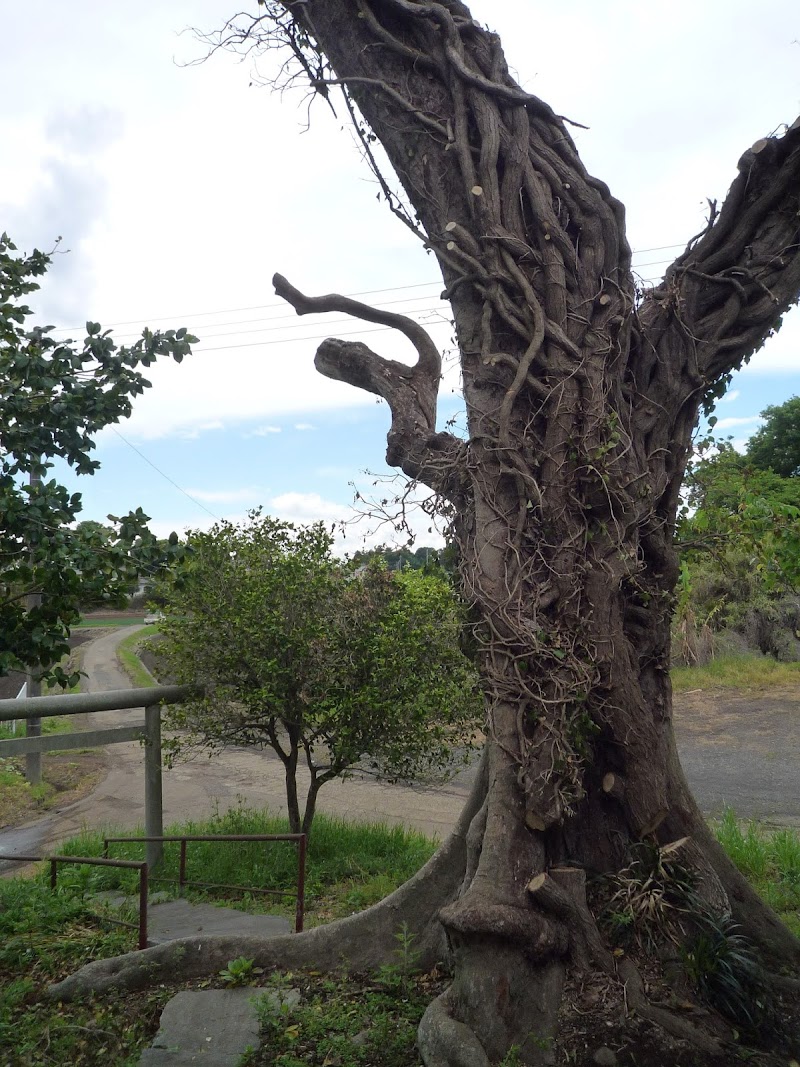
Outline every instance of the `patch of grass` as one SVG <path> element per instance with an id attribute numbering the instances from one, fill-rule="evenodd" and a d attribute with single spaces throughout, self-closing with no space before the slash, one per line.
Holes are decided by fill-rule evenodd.
<path id="1" fill-rule="evenodd" d="M 397 963 L 375 976 L 331 978 L 315 975 L 262 975 L 245 960 L 233 960 L 216 978 L 198 983 L 166 983 L 144 993 L 99 994 L 87 1000 L 61 1005 L 45 1000 L 45 988 L 91 960 L 127 952 L 135 947 L 135 932 L 105 925 L 92 896 L 101 888 L 133 889 L 125 871 L 62 865 L 57 892 L 50 891 L 44 871 L 35 879 L 0 880 L 0 1063 L 97 1065 L 110 1063 L 134 1067 L 142 1049 L 153 1040 L 162 1007 L 177 989 L 267 981 L 271 988 L 300 985 L 304 1002 L 289 1013 L 263 1014 L 269 1038 L 266 1047 L 245 1062 L 255 1066 L 335 1063 L 336 1049 L 342 1054 L 340 1065 L 380 1063 L 382 1067 L 405 1067 L 416 1062 L 414 1044 L 417 1024 L 431 996 L 438 992 L 430 977 L 413 975 L 414 949 L 410 938 L 398 938 Z M 359 907 L 388 892 L 414 872 L 430 855 L 435 845 L 421 835 L 398 828 L 351 825 L 319 815 L 309 848 L 309 902 L 312 922 Z M 189 845 L 190 876 L 241 884 L 251 881 L 283 887 L 294 884 L 296 853 L 291 845 L 209 844 Z M 287 832 L 285 820 L 241 809 L 202 823 L 185 824 L 185 832 Z M 103 839 L 96 833 L 73 839 L 61 850 L 72 855 L 100 853 Z M 142 844 L 112 846 L 113 854 L 140 857 Z M 178 849 L 173 845 L 165 866 L 175 875 Z M 248 901 L 249 906 L 262 907 L 261 901 Z"/>
<path id="2" fill-rule="evenodd" d="M 138 655 L 138 648 L 141 642 L 157 633 L 158 625 L 150 625 L 139 630 L 122 640 L 117 647 L 117 657 L 122 668 L 129 677 L 134 687 L 138 688 L 156 685 L 156 681 L 144 665 Z"/>
<path id="3" fill-rule="evenodd" d="M 792 829 L 786 828 L 770 831 L 753 822 L 746 824 L 740 823 L 731 809 L 725 809 L 721 819 L 712 826 L 716 836 L 727 853 L 739 869 L 795 935 L 800 936 L 800 835 Z"/>
<path id="4" fill-rule="evenodd" d="M 123 626 L 140 625 L 144 619 L 144 613 L 140 614 L 127 616 L 116 616 L 99 619 L 84 617 L 78 625 L 72 629 L 97 628 L 111 628 Z"/>
<path id="5" fill-rule="evenodd" d="M 12 826 L 31 818 L 57 804 L 68 802 L 86 794 L 103 775 L 103 756 L 95 752 L 89 751 L 85 753 L 67 753 L 45 754 L 42 760 L 43 786 L 31 787 L 24 778 L 24 756 L 0 761 L 0 826 Z"/>
<path id="6" fill-rule="evenodd" d="M 416 831 L 399 826 L 389 827 L 384 824 L 349 823 L 320 813 L 316 817 L 308 845 L 306 875 L 306 922 L 309 926 L 358 911 L 383 898 L 417 871 L 435 851 L 436 843 Z M 187 879 L 205 882 L 292 891 L 297 883 L 297 847 L 289 843 L 227 842 L 189 842 L 187 850 Z M 202 822 L 191 821 L 166 828 L 165 834 L 277 834 L 289 832 L 287 819 L 264 812 L 240 807 Z M 113 868 L 77 868 L 67 876 L 75 887 L 81 886 L 85 891 L 116 889 L 134 892 L 137 875 Z M 266 911 L 293 916 L 294 899 L 247 894 L 239 904 L 249 911 Z M 63 846 L 62 854 L 96 856 L 102 853 L 102 834 L 91 832 L 72 839 Z M 166 879 L 178 880 L 179 844 L 166 842 L 164 866 L 157 872 Z M 111 857 L 140 860 L 144 855 L 144 845 L 136 841 L 110 845 Z M 188 889 L 187 895 L 196 897 L 223 896 L 225 891 Z"/>
<path id="7" fill-rule="evenodd" d="M 68 733 L 74 732 L 74 723 L 70 716 L 53 716 L 41 719 L 41 733 L 45 735 Z M 15 732 L 12 728 L 11 723 L 7 722 L 0 723 L 0 740 L 25 737 L 25 725 L 24 720 L 17 720 Z"/>
<path id="8" fill-rule="evenodd" d="M 169 995 L 164 989 L 144 994 L 106 997 L 66 1006 L 46 1001 L 43 995 L 46 985 L 63 977 L 90 960 L 131 950 L 136 944 L 132 931 L 103 927 L 80 898 L 69 891 L 52 892 L 43 885 L 23 879 L 0 881 L 0 1062 L 12 1064 L 78 1064 L 89 1067 L 111 1064 L 135 1065 L 139 1050 L 157 1027 L 158 1014 Z"/>
<path id="9" fill-rule="evenodd" d="M 718 688 L 759 689 L 797 684 L 800 680 L 800 663 L 781 663 L 769 657 L 753 654 L 735 656 L 720 656 L 704 666 L 692 667 L 674 667 L 670 673 L 674 692 L 684 692 L 696 689 Z"/>
<path id="10" fill-rule="evenodd" d="M 400 988 L 385 983 L 379 976 L 355 975 L 336 977 L 301 972 L 270 975 L 265 986 L 278 995 L 288 987 L 298 989 L 302 999 L 295 1007 L 274 1007 L 265 996 L 258 1002 L 263 1044 L 259 1051 L 250 1053 L 242 1062 L 242 1067 L 319 1067 L 336 1064 L 340 1067 L 355 1067 L 379 1064 L 383 1067 L 410 1067 L 420 1062 L 415 1043 L 418 1023 L 430 1000 L 442 990 L 439 975 L 407 976 Z"/>

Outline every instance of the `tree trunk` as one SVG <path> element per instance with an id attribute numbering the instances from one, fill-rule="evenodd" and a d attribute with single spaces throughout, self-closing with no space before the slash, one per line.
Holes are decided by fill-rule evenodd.
<path id="1" fill-rule="evenodd" d="M 319 780 L 312 771 L 312 775 L 306 797 L 305 806 L 302 822 L 302 828 L 301 832 L 305 834 L 310 834 L 312 825 L 316 810 L 317 799 L 319 790 L 324 782 Z"/>
<path id="2" fill-rule="evenodd" d="M 700 406 L 729 371 L 758 346 L 800 289 L 797 210 L 800 185 L 800 127 L 747 152 L 725 207 L 669 270 L 661 287 L 636 296 L 621 204 L 583 167 L 563 119 L 511 79 L 497 38 L 473 22 L 464 3 L 355 0 L 287 2 L 281 6 L 316 43 L 317 79 L 341 84 L 382 144 L 411 204 L 404 218 L 439 259 L 456 324 L 468 421 L 466 442 L 435 431 L 438 358 L 415 326 L 336 297 L 308 299 L 277 275 L 276 288 L 299 312 L 340 310 L 400 327 L 415 343 L 420 358 L 412 369 L 384 360 L 360 343 L 327 340 L 316 353 L 320 372 L 385 396 L 393 413 L 387 460 L 433 488 L 454 510 L 464 592 L 478 613 L 481 667 L 488 701 L 489 793 L 473 868 L 460 896 L 440 912 L 454 967 L 453 986 L 422 1027 L 422 1049 L 429 1064 L 497 1061 L 514 1044 L 527 1064 L 547 1060 L 542 1047 L 553 1033 L 574 923 L 525 891 L 531 878 L 565 862 L 593 872 L 619 872 L 636 842 L 693 838 L 727 893 L 735 916 L 774 960 L 798 962 L 798 948 L 714 845 L 682 776 L 672 735 L 669 629 L 678 564 L 672 541 L 681 480 Z"/>
<path id="3" fill-rule="evenodd" d="M 769 965 L 798 966 L 800 946 L 753 893 L 714 842 L 686 786 L 674 745 L 669 677 L 671 613 L 678 564 L 672 542 L 681 481 L 700 405 L 721 393 L 727 375 L 756 349 L 800 292 L 800 123 L 746 151 L 727 200 L 654 289 L 635 292 L 621 204 L 582 165 L 563 118 L 513 82 L 496 36 L 478 26 L 460 0 L 288 0 L 271 2 L 241 37 L 247 48 L 260 36 L 290 44 L 319 93 L 338 83 L 367 122 L 359 127 L 367 153 L 373 133 L 384 148 L 411 206 L 407 210 L 379 175 L 390 206 L 437 256 L 457 329 L 468 421 L 467 440 L 436 431 L 436 400 L 441 368 L 437 349 L 417 323 L 337 296 L 308 298 L 278 275 L 274 286 L 299 312 L 342 311 L 401 329 L 418 349 L 414 367 L 383 359 L 363 344 L 329 339 L 316 352 L 320 372 L 385 397 L 391 409 L 387 461 L 434 489 L 450 510 L 460 549 L 462 589 L 474 608 L 487 707 L 488 792 L 469 829 L 462 887 L 440 910 L 454 973 L 451 989 L 429 1009 L 420 1030 L 420 1048 L 428 1067 L 480 1065 L 498 1061 L 515 1045 L 525 1064 L 549 1063 L 565 972 L 574 967 L 613 968 L 583 900 L 541 890 L 541 876 L 564 867 L 616 875 L 630 863 L 631 847 L 645 840 L 655 848 L 688 836 L 704 859 L 697 873 L 730 907 Z M 637 1013 L 712 1052 L 720 1039 L 647 1002 L 639 975 L 628 961 L 618 974 Z"/>
<path id="4" fill-rule="evenodd" d="M 297 783 L 297 770 L 299 754 L 299 745 L 296 737 L 289 735 L 290 747 L 284 763 L 286 797 L 287 801 L 287 810 L 290 832 L 296 834 L 304 832 L 302 828 L 303 820 L 300 812 Z"/>

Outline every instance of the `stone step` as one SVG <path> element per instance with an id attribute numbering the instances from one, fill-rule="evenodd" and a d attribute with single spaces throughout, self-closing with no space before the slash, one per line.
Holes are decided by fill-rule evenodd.
<path id="1" fill-rule="evenodd" d="M 280 916 L 250 913 L 201 902 L 191 902 L 183 898 L 166 899 L 161 895 L 153 895 L 148 903 L 148 944 L 153 945 L 180 938 L 202 935 L 234 934 L 264 937 L 275 937 L 290 933 L 293 928 L 288 920 Z M 130 906 L 138 911 L 138 898 L 119 894 L 98 894 L 97 898 L 112 907 Z"/>
<path id="2" fill-rule="evenodd" d="M 300 991 L 292 989 L 283 992 L 263 991 L 250 987 L 232 989 L 187 991 L 180 992 L 168 1002 L 162 1013 L 159 1030 L 152 1046 L 143 1052 L 138 1067 L 236 1067 L 245 1052 L 259 1048 L 259 1019 L 255 1001 L 266 998 L 277 1012 L 284 1006 L 292 1007 L 300 1001 Z"/>

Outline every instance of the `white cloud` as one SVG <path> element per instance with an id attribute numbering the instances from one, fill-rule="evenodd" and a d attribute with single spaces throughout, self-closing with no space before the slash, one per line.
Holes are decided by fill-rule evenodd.
<path id="1" fill-rule="evenodd" d="M 225 429 L 224 425 L 221 421 L 217 420 L 216 421 L 204 422 L 190 428 L 182 428 L 175 431 L 176 435 L 185 440 L 195 440 L 199 438 L 202 433 L 213 431 L 220 431 Z"/>
<path id="2" fill-rule="evenodd" d="M 266 425 L 257 428 L 249 432 L 245 436 L 265 437 L 269 435 L 282 433 L 281 427 L 270 425 Z"/>
<path id="3" fill-rule="evenodd" d="M 300 524 L 306 524 L 319 521 L 336 523 L 353 519 L 354 515 L 352 508 L 333 501 L 327 500 L 317 493 L 287 492 L 271 498 L 266 505 L 270 513 L 283 520 Z"/>
<path id="4" fill-rule="evenodd" d="M 307 431 L 312 430 L 316 427 L 309 423 L 305 423 L 301 422 L 296 424 L 294 428 L 298 431 Z"/>
<path id="5" fill-rule="evenodd" d="M 743 417 L 729 417 L 717 420 L 714 429 L 717 431 L 731 428 L 759 423 L 764 420 L 758 415 Z"/>
<path id="6" fill-rule="evenodd" d="M 730 403 L 735 401 L 740 395 L 740 390 L 732 390 L 725 394 L 717 403 Z"/>

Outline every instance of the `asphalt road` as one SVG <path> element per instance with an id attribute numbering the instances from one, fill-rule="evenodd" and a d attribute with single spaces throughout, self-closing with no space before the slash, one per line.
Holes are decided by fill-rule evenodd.
<path id="1" fill-rule="evenodd" d="M 751 695 L 697 692 L 676 698 L 675 714 L 679 751 L 689 781 L 704 813 L 717 814 L 726 803 L 742 818 L 752 817 L 775 824 L 800 826 L 800 687 Z M 164 823 L 205 817 L 238 806 L 285 811 L 283 768 L 272 752 L 237 749 L 200 757 L 164 772 Z M 108 747 L 108 776 L 92 794 L 31 824 L 0 832 L 0 852 L 23 853 L 52 851 L 65 839 L 88 827 L 113 826 L 126 832 L 144 824 L 142 749 L 137 741 Z M 363 776 L 329 783 L 319 794 L 319 810 L 348 819 L 382 820 L 390 824 L 405 824 L 443 839 L 456 820 L 470 787 L 471 773 L 469 768 L 446 786 L 420 787 L 386 786 Z M 133 630 L 127 627 L 99 637 L 84 647 L 83 663 L 91 692 L 130 687 L 129 681 L 116 664 L 116 645 Z M 141 719 L 141 711 L 96 713 L 91 726 L 114 725 Z"/>

